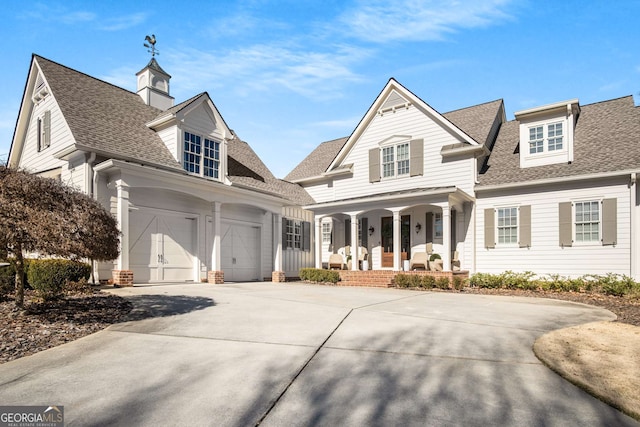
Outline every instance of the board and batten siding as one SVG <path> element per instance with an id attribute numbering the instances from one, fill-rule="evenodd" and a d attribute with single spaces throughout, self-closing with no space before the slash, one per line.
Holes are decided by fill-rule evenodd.
<path id="1" fill-rule="evenodd" d="M 72 145 L 75 141 L 67 124 L 53 95 L 49 94 L 41 101 L 35 105 L 31 113 L 23 147 L 19 163 L 19 167 L 34 173 L 50 170 L 55 168 L 62 167 L 66 162 L 62 160 L 54 158 L 52 154 Z M 50 146 L 38 152 L 37 142 L 38 138 L 38 119 L 44 116 L 45 111 L 50 111 Z"/>
<path id="2" fill-rule="evenodd" d="M 314 248 L 315 248 L 314 223 L 314 213 L 297 207 L 282 207 L 282 218 L 297 220 L 310 223 L 310 246 L 309 250 L 286 248 L 286 242 L 283 242 L 283 269 L 287 277 L 298 277 L 300 268 L 314 267 L 315 263 Z M 270 264 L 273 265 L 273 260 Z"/>
<path id="3" fill-rule="evenodd" d="M 630 260 L 630 196 L 626 177 L 572 185 L 564 184 L 542 187 L 533 187 L 523 190 L 508 192 L 478 192 L 476 212 L 476 234 L 477 238 L 476 253 L 476 272 L 499 273 L 509 270 L 521 272 L 532 271 L 539 275 L 552 274 L 575 277 L 587 274 L 600 274 L 613 273 L 629 275 L 631 267 Z M 560 204 L 569 202 L 605 199 L 616 199 L 617 223 L 617 241 L 615 245 L 603 245 L 599 243 L 587 244 L 575 243 L 571 246 L 561 247 L 560 242 Z M 529 247 L 522 247 L 518 244 L 508 245 L 496 244 L 494 248 L 488 248 L 485 239 L 485 216 L 489 208 L 530 206 L 530 222 L 531 238 Z M 572 213 L 571 222 L 575 221 Z"/>
<path id="4" fill-rule="evenodd" d="M 344 164 L 354 164 L 353 177 L 334 179 L 331 187 L 319 185 L 305 187 L 318 203 L 329 201 L 409 189 L 421 188 L 442 187 L 454 185 L 473 195 L 474 177 L 474 159 L 467 159 L 444 161 L 440 151 L 442 146 L 459 142 L 439 124 L 434 121 L 415 107 L 407 109 L 399 109 L 394 113 L 387 113 L 375 116 L 342 162 Z M 369 173 L 369 153 L 371 149 L 380 147 L 380 143 L 392 136 L 407 136 L 407 141 L 411 140 L 422 139 L 424 150 L 422 175 L 382 179 L 378 182 L 371 183 Z"/>

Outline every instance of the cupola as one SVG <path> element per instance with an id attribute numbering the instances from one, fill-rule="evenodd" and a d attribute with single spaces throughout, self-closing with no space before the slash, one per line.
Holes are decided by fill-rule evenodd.
<path id="1" fill-rule="evenodd" d="M 155 58 L 157 51 L 155 48 L 155 36 L 150 37 L 148 35 L 146 39 L 151 45 L 144 44 L 151 49 L 152 57 L 148 64 L 136 74 L 137 78 L 137 92 L 142 98 L 146 104 L 162 110 L 166 110 L 170 108 L 174 105 L 174 98 L 169 95 L 169 83 L 171 76 L 162 69 Z"/>

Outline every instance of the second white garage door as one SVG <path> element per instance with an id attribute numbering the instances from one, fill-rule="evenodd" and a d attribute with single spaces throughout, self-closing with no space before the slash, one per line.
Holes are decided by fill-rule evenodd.
<path id="1" fill-rule="evenodd" d="M 260 279 L 260 228 L 255 226 L 235 223 L 221 222 L 221 261 L 225 282 L 230 281 L 255 281 Z"/>

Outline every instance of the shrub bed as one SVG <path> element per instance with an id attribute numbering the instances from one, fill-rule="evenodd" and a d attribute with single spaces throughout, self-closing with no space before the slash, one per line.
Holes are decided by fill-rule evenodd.
<path id="1" fill-rule="evenodd" d="M 507 271 L 500 274 L 477 273 L 470 277 L 469 282 L 470 287 L 497 289 L 510 289 L 570 292 L 591 292 L 614 296 L 625 296 L 640 297 L 640 284 L 628 276 L 610 273 L 605 275 L 586 275 L 575 278 L 570 278 L 557 275 L 549 275 L 542 277 L 536 277 L 534 273 L 530 272 L 517 273 L 512 271 Z"/>
<path id="2" fill-rule="evenodd" d="M 84 278 L 85 282 L 90 276 L 91 269 L 90 265 L 82 262 L 60 259 L 45 259 L 41 260 L 32 260 L 29 265 L 27 275 L 30 286 L 34 288 L 40 297 L 46 300 L 54 299 L 60 296 L 66 283 L 69 282 L 77 282 Z"/>
<path id="3" fill-rule="evenodd" d="M 300 279 L 313 282 L 324 283 L 337 283 L 340 279 L 339 273 L 337 271 L 320 269 L 312 268 L 303 268 L 299 270 L 299 275 Z"/>

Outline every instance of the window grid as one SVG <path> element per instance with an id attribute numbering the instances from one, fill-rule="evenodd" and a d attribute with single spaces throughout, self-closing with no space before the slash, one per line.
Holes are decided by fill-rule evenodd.
<path id="1" fill-rule="evenodd" d="M 518 241 L 517 231 L 518 221 L 518 209 L 515 207 L 510 207 L 508 208 L 501 208 L 497 209 L 498 213 L 498 223 L 497 227 L 498 231 L 498 243 L 503 244 L 517 243 Z"/>
<path id="2" fill-rule="evenodd" d="M 397 160 L 398 158 L 397 166 L 398 176 L 405 175 L 409 174 L 409 144 L 402 144 L 397 146 Z"/>
<path id="3" fill-rule="evenodd" d="M 576 242 L 594 242 L 600 240 L 600 203 L 597 201 L 587 201 L 583 202 L 577 202 L 574 204 L 575 214 L 575 238 Z"/>
<path id="4" fill-rule="evenodd" d="M 443 236 L 443 230 L 442 213 L 440 213 L 436 212 L 435 214 L 434 212 L 434 237 L 437 238 L 442 238 Z"/>
<path id="5" fill-rule="evenodd" d="M 287 238 L 286 247 L 288 248 L 301 249 L 302 239 L 302 222 L 296 220 L 286 219 L 286 234 Z"/>
<path id="6" fill-rule="evenodd" d="M 220 144 L 218 141 L 210 140 L 205 138 L 204 143 L 204 175 L 208 177 L 219 178 L 219 170 Z"/>
<path id="7" fill-rule="evenodd" d="M 562 150 L 563 146 L 563 128 L 562 123 L 556 123 L 547 125 L 548 137 L 548 150 L 553 151 Z"/>
<path id="8" fill-rule="evenodd" d="M 322 242 L 325 243 L 331 243 L 331 223 L 323 223 L 322 226 Z"/>
<path id="9" fill-rule="evenodd" d="M 383 176 L 384 177 L 394 177 L 394 147 L 384 147 L 382 151 Z"/>
<path id="10" fill-rule="evenodd" d="M 201 139 L 200 136 L 185 132 L 184 135 L 184 167 L 186 171 L 198 174 L 200 173 L 201 143 Z"/>
<path id="11" fill-rule="evenodd" d="M 544 147 L 543 126 L 537 126 L 529 128 L 529 146 L 530 154 L 533 154 L 543 152 Z"/>

